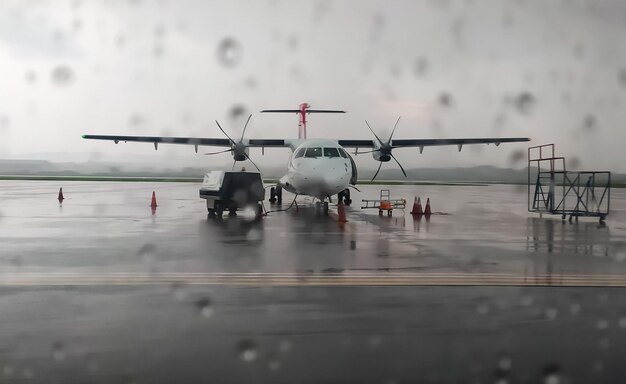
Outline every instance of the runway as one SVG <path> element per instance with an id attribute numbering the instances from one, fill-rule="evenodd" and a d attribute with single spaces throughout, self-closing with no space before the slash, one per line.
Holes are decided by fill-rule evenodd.
<path id="1" fill-rule="evenodd" d="M 204 202 L 198 198 L 198 185 L 183 183 L 147 183 L 0 181 L 0 379 L 13 382 L 219 383 L 404 383 L 408 382 L 531 383 L 620 383 L 626 372 L 622 360 L 626 347 L 626 190 L 613 189 L 611 212 L 604 226 L 592 219 L 571 223 L 552 217 L 539 218 L 526 212 L 526 189 L 515 186 L 390 186 L 394 198 L 430 197 L 434 209 L 448 214 L 418 219 L 398 210 L 390 217 L 379 217 L 376 211 L 359 210 L 360 198 L 377 198 L 381 186 L 362 186 L 362 193 L 354 192 L 346 223 L 314 215 L 306 199 L 300 200 L 300 209 L 272 213 L 258 221 L 248 212 L 218 220 L 207 216 Z M 154 214 L 148 205 L 154 189 L 159 205 Z M 66 198 L 61 205 L 55 199 L 60 186 Z"/>

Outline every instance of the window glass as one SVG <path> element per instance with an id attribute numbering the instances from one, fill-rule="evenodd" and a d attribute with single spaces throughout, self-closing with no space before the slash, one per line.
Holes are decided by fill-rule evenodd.
<path id="1" fill-rule="evenodd" d="M 299 158 L 303 156 L 305 152 L 306 148 L 301 148 L 297 150 L 294 157 L 297 158 Z"/>
<path id="2" fill-rule="evenodd" d="M 343 150 L 345 149 L 339 148 L 338 149 L 340 153 L 341 157 L 346 158 L 348 158 L 348 156 L 346 152 Z"/>
<path id="3" fill-rule="evenodd" d="M 324 148 L 324 156 L 327 157 L 333 158 L 338 157 L 340 156 L 337 148 Z"/>
<path id="4" fill-rule="evenodd" d="M 322 157 L 322 148 L 318 147 L 314 147 L 310 148 L 307 148 L 306 150 L 305 157 L 310 158 Z"/>

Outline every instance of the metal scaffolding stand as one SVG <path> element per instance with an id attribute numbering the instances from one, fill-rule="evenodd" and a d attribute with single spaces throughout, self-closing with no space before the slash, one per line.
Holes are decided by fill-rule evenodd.
<path id="1" fill-rule="evenodd" d="M 577 222 L 579 216 L 588 217 L 598 217 L 602 224 L 609 213 L 610 203 L 610 195 L 611 173 L 607 171 L 567 171 L 564 157 L 555 156 L 555 144 L 547 144 L 528 148 L 528 211 L 543 214 L 550 214 L 561 215 L 564 221 L 569 214 L 569 221 L 575 218 Z"/>
<path id="2" fill-rule="evenodd" d="M 393 209 L 405 209 L 406 203 L 406 199 L 390 199 L 390 190 L 380 190 L 380 200 L 368 199 L 361 199 L 364 204 L 361 208 L 364 209 L 379 209 L 379 215 L 383 215 L 383 211 L 387 211 L 387 216 L 392 216 Z"/>

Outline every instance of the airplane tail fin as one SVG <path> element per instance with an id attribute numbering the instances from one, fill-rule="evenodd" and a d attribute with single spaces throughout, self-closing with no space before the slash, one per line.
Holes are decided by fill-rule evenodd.
<path id="1" fill-rule="evenodd" d="M 262 110 L 261 113 L 294 113 L 299 114 L 299 130 L 298 139 L 306 139 L 306 115 L 310 113 L 346 113 L 345 111 L 339 110 L 333 110 L 311 109 L 308 103 L 301 103 L 299 109 L 280 109 Z"/>

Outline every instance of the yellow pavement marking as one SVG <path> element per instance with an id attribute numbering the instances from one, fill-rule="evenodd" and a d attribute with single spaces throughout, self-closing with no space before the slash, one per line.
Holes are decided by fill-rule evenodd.
<path id="1" fill-rule="evenodd" d="M 572 274 L 557 274 L 553 275 L 541 274 L 530 275 L 506 273 L 459 273 L 455 272 L 421 273 L 373 273 L 369 272 L 321 273 L 191 273 L 181 272 L 159 273 L 123 272 L 20 272 L 18 273 L 0 273 L 0 286 L 98 286 L 119 285 L 124 286 L 178 284 L 201 285 L 246 286 L 355 286 L 363 287 L 370 286 L 517 286 L 626 287 L 626 275 Z"/>

